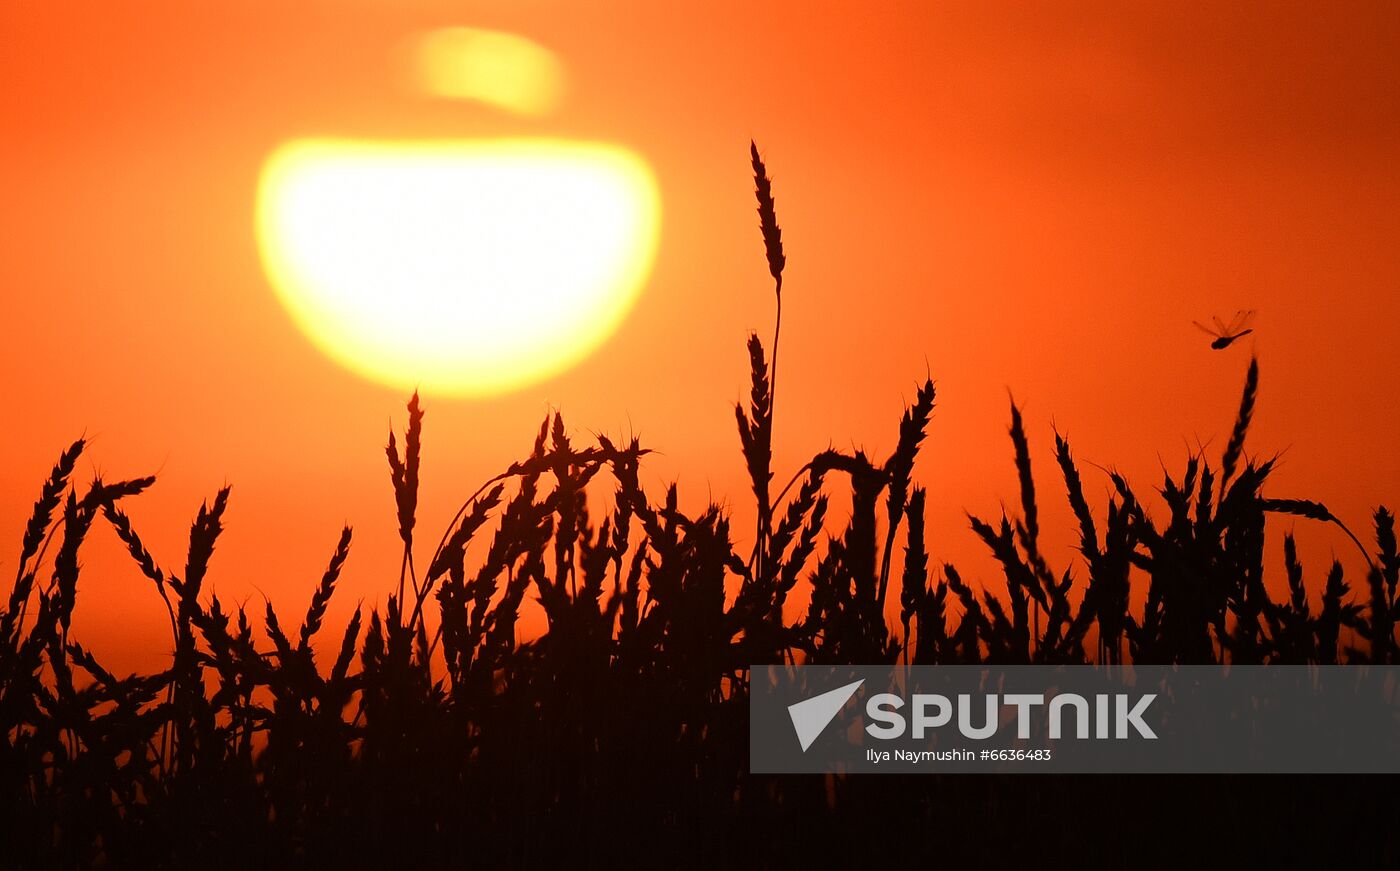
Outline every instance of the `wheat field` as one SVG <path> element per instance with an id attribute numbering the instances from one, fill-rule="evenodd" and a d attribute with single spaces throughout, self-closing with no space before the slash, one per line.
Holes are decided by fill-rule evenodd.
<path id="1" fill-rule="evenodd" d="M 1381 506 L 1358 536 L 1319 502 L 1272 494 L 1273 459 L 1252 455 L 1247 442 L 1262 375 L 1250 361 L 1232 434 L 1219 457 L 1195 454 L 1151 491 L 1112 472 L 1108 501 L 1093 505 L 1069 440 L 1054 433 L 1052 457 L 1064 487 L 1051 497 L 1036 491 L 1032 467 L 1042 448 L 1012 403 L 1009 433 L 1021 490 L 1005 515 L 968 520 L 1000 567 L 1000 578 L 968 578 L 929 552 L 916 462 L 935 407 L 935 384 L 925 379 L 898 424 L 898 444 L 887 458 L 830 449 L 776 478 L 773 457 L 784 254 L 773 189 L 758 148 L 751 147 L 760 231 L 777 305 L 772 341 L 749 337 L 750 391 L 734 413 L 757 516 L 751 547 L 738 548 L 725 509 L 682 512 L 676 486 L 650 493 L 639 482 L 649 447 L 600 437 L 580 444 L 557 413 L 544 420 L 527 454 L 464 499 L 447 529 L 426 531 L 416 523 L 426 405 L 413 396 L 401 434 L 390 432 L 386 452 L 404 558 L 382 609 L 360 606 L 345 626 L 325 622 L 343 565 L 355 555 L 346 527 L 304 611 L 223 603 L 209 586 L 231 490 L 222 489 L 196 510 L 184 555 L 152 555 L 121 506 L 155 480 L 75 480 L 83 439 L 62 451 L 33 505 L 0 621 L 0 860 L 5 867 L 396 867 L 435 866 L 782 867 L 860 858 L 858 832 L 910 830 L 930 857 L 1004 862 L 1056 853 L 1123 864 L 1150 850 L 1214 844 L 1211 861 L 1255 861 L 1271 847 L 1301 855 L 1329 850 L 1324 820 L 1346 820 L 1355 842 L 1394 863 L 1397 819 L 1385 779 L 1001 777 L 846 778 L 751 776 L 747 763 L 747 668 L 756 663 L 1397 663 L 1400 563 L 1393 513 Z M 170 667 L 155 674 L 114 675 L 71 634 L 84 540 L 96 524 L 110 524 L 169 615 Z M 1305 572 L 1291 534 L 1272 547 L 1265 533 L 1280 515 L 1333 527 L 1360 551 L 1360 578 L 1338 563 Z M 1053 566 L 1040 543 L 1041 511 L 1072 514 L 1080 558 Z M 545 631 L 521 641 L 518 621 L 532 601 L 544 611 Z M 1191 834 L 1161 828 L 1172 813 L 1191 815 Z M 850 517 L 828 510 L 837 493 Z"/>

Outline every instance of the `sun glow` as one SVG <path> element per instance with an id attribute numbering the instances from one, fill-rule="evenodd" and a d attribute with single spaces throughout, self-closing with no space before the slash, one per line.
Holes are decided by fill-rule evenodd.
<path id="1" fill-rule="evenodd" d="M 282 147 L 264 165 L 258 197 L 257 232 L 265 270 L 296 322 L 325 353 L 356 372 L 399 389 L 418 387 L 440 394 L 483 395 L 504 392 L 558 373 L 586 356 L 615 330 L 633 303 L 651 267 L 658 236 L 660 199 L 654 178 L 642 159 L 609 144 L 540 140 L 412 141 L 297 140 Z"/>

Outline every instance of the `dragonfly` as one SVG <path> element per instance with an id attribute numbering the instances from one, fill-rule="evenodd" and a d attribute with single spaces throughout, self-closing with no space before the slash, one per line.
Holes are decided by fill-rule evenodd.
<path id="1" fill-rule="evenodd" d="M 1227 348 L 1238 339 L 1253 332 L 1253 328 L 1245 328 L 1254 315 L 1254 310 L 1240 310 L 1228 323 L 1222 322 L 1219 317 L 1212 317 L 1214 328 L 1206 326 L 1198 321 L 1193 321 L 1195 326 L 1214 338 L 1210 345 L 1211 349 L 1220 350 Z"/>

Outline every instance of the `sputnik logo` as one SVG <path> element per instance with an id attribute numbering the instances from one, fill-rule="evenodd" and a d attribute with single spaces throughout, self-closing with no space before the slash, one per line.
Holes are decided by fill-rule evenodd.
<path id="1" fill-rule="evenodd" d="M 788 706 L 789 714 L 804 754 L 865 681 L 862 679 L 802 701 Z"/>

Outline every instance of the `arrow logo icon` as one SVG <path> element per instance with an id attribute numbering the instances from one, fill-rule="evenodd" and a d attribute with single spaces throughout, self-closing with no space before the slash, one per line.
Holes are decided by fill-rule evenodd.
<path id="1" fill-rule="evenodd" d="M 804 754 L 864 682 L 862 679 L 789 706 L 788 711 Z"/>

